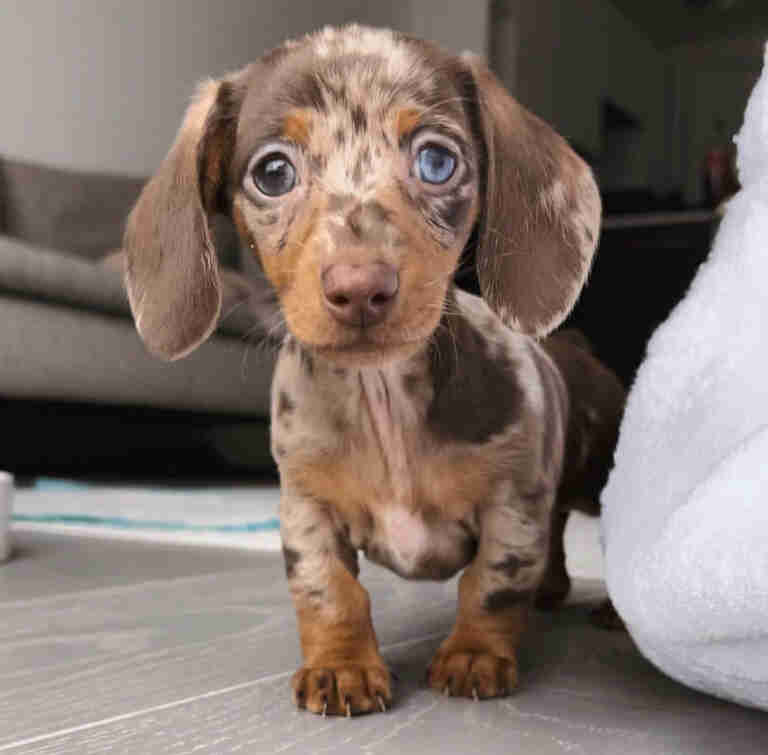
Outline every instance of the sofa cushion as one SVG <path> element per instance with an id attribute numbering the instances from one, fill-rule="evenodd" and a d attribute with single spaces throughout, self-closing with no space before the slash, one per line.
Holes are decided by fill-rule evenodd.
<path id="1" fill-rule="evenodd" d="M 122 275 L 116 266 L 99 265 L 72 255 L 46 249 L 4 236 L 0 236 L 0 292 L 42 300 L 51 303 L 64 304 L 81 309 L 128 316 L 130 312 L 122 281 Z"/>
<path id="2" fill-rule="evenodd" d="M 0 232 L 30 243 L 90 259 L 98 259 L 121 247 L 125 221 L 145 182 L 146 178 L 71 171 L 0 157 Z M 233 226 L 227 219 L 217 216 L 212 223 L 212 233 L 215 239 L 219 260 L 226 266 L 237 267 L 239 260 L 239 242 Z"/>
<path id="3" fill-rule="evenodd" d="M 122 255 L 110 255 L 100 264 L 76 256 L 38 247 L 0 234 L 0 293 L 88 311 L 93 311 L 130 318 L 130 310 L 122 279 Z M 256 341 L 264 335 L 266 316 L 262 313 L 266 305 L 260 303 L 271 294 L 263 279 L 248 280 L 231 270 L 222 269 L 223 302 L 219 330 L 224 333 Z"/>
<path id="4" fill-rule="evenodd" d="M 186 358 L 169 364 L 146 353 L 131 320 L 0 293 L 0 322 L 7 324 L 0 329 L 0 398 L 62 403 L 67 402 L 156 408 L 262 417 L 269 416 L 269 388 L 273 364 L 273 352 L 253 348 L 241 338 L 215 336 Z M 103 435 L 104 443 L 122 444 L 121 431 L 119 425 Z M 72 434 L 68 442 L 79 443 L 77 435 Z"/>
<path id="5" fill-rule="evenodd" d="M 58 249 L 92 259 L 103 256 L 107 251 L 120 246 L 124 222 L 144 183 L 144 178 L 82 173 L 47 167 L 30 163 L 2 158 L 0 162 L 0 230 L 11 236 L 53 249 Z"/>

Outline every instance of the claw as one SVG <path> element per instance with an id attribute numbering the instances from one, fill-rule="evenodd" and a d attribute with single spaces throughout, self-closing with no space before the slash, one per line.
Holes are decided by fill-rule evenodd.
<path id="1" fill-rule="evenodd" d="M 324 703 L 322 711 L 322 717 L 326 719 L 327 713 L 328 703 L 327 699 L 324 699 Z"/>
<path id="2" fill-rule="evenodd" d="M 443 695 L 447 697 L 450 697 L 450 686 L 448 685 L 446 685 L 443 691 Z"/>
<path id="3" fill-rule="evenodd" d="M 381 696 L 377 696 L 377 698 L 381 711 L 385 713 L 387 712 L 387 708 L 385 702 Z"/>
<path id="4" fill-rule="evenodd" d="M 474 686 L 472 689 L 472 695 L 475 702 L 479 702 L 479 697 L 477 689 Z"/>
<path id="5" fill-rule="evenodd" d="M 352 717 L 351 707 L 349 699 L 347 699 L 346 702 L 346 715 L 347 719 Z"/>

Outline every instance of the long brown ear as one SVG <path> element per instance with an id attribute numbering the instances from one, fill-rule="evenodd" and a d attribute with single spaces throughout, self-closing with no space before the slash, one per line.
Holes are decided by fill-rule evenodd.
<path id="1" fill-rule="evenodd" d="M 234 75 L 220 81 L 204 81 L 186 113 L 175 142 L 155 176 L 147 183 L 128 219 L 123 244 L 126 255 L 126 288 L 138 332 L 151 352 L 170 360 L 185 356 L 207 338 L 216 325 L 221 305 L 220 283 L 216 255 L 209 227 L 209 217 L 218 210 L 220 195 L 233 147 L 240 93 Z"/>
<path id="2" fill-rule="evenodd" d="M 562 322 L 574 305 L 588 274 L 599 235 L 601 201 L 591 170 L 553 129 L 514 100 L 487 67 L 475 57 L 463 56 L 472 74 L 478 102 L 478 124 L 486 152 L 484 198 L 481 208 L 477 254 L 477 272 L 484 298 L 510 327 L 537 336 L 545 335 Z"/>

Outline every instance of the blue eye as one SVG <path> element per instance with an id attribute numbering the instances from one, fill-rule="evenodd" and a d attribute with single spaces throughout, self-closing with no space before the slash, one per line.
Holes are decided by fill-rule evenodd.
<path id="1" fill-rule="evenodd" d="M 418 177 L 423 181 L 430 184 L 444 184 L 453 176 L 456 166 L 456 157 L 448 148 L 433 144 L 429 144 L 419 150 L 417 158 Z"/>

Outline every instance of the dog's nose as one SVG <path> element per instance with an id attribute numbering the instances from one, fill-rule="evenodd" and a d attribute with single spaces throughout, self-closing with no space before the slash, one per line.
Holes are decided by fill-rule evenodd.
<path id="1" fill-rule="evenodd" d="M 391 265 L 381 262 L 356 265 L 346 264 L 334 264 L 325 269 L 322 275 L 322 283 L 326 306 L 335 319 L 346 325 L 363 327 L 381 322 L 388 314 L 396 298 L 399 287 L 399 279 L 397 271 Z"/>

